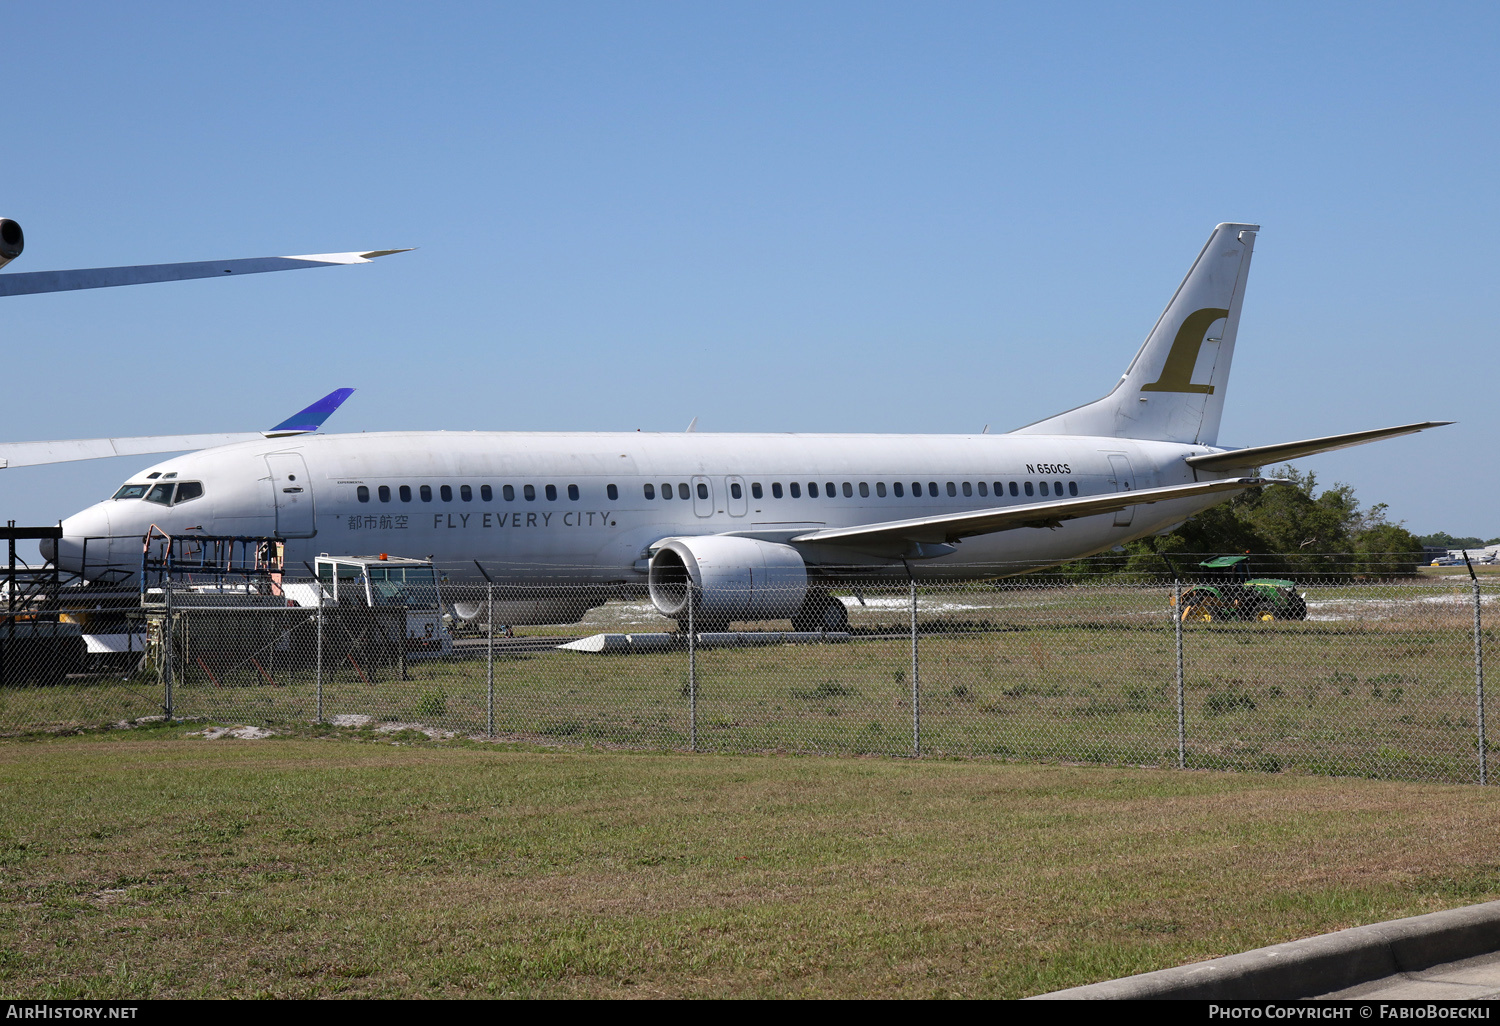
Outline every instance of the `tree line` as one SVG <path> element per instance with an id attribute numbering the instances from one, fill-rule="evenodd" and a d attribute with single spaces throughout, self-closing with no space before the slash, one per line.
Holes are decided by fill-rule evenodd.
<path id="1" fill-rule="evenodd" d="M 1129 543 L 1122 552 L 1107 553 L 1041 572 L 1038 576 L 1082 577 L 1119 573 L 1191 577 L 1199 562 L 1216 555 L 1250 554 L 1250 571 L 1257 576 L 1306 577 L 1336 575 L 1366 577 L 1413 576 L 1426 561 L 1421 540 L 1399 524 L 1389 521 L 1385 502 L 1363 508 L 1352 486 L 1338 483 L 1319 492 L 1316 475 L 1287 465 L 1269 476 L 1289 483 L 1252 488 L 1195 516 L 1166 535 Z"/>

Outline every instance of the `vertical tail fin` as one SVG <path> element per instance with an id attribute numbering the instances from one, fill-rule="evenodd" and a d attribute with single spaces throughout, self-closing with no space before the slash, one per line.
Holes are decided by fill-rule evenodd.
<path id="1" fill-rule="evenodd" d="M 1093 435 L 1211 444 L 1217 440 L 1245 286 L 1258 225 L 1219 223 L 1123 377 L 1111 392 L 1099 400 L 1018 429 L 1017 433 Z"/>

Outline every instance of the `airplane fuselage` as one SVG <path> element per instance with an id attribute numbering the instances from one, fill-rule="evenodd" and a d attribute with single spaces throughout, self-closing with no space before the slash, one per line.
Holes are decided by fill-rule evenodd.
<path id="1" fill-rule="evenodd" d="M 1031 435 L 917 435 L 389 432 L 246 442 L 174 457 L 130 477 L 143 496 L 105 500 L 66 520 L 59 564 L 90 578 L 105 568 L 127 573 L 139 568 L 142 537 L 153 524 L 167 533 L 285 537 L 289 566 L 326 554 L 390 553 L 446 563 L 450 580 L 481 579 L 476 560 L 495 581 L 599 584 L 642 580 L 650 548 L 665 537 L 723 534 L 783 542 L 810 531 L 1190 483 L 1196 478 L 1182 457 L 1219 450 L 1209 446 L 1103 437 Z M 1022 528 L 962 539 L 950 553 L 919 561 L 922 576 L 1002 575 L 1063 562 L 1165 529 L 1221 500 L 1210 496 L 1138 506 L 1124 512 L 1073 519 L 1050 529 Z M 798 546 L 810 568 L 905 579 L 909 563 L 854 546 Z M 172 483 L 200 483 L 201 491 L 169 506 L 161 502 Z"/>

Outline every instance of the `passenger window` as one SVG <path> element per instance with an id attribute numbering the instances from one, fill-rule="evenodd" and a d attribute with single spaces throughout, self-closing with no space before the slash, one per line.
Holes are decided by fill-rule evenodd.
<path id="1" fill-rule="evenodd" d="M 845 498 L 853 498 L 853 490 L 850 482 L 845 481 L 842 485 L 842 491 Z"/>
<path id="2" fill-rule="evenodd" d="M 1040 495 L 1045 496 L 1049 495 L 1048 483 L 1044 480 L 1039 483 Z"/>
<path id="3" fill-rule="evenodd" d="M 380 502 L 387 503 L 391 501 L 391 491 L 389 486 L 378 486 L 378 495 Z"/>
<path id="4" fill-rule="evenodd" d="M 203 492 L 203 484 L 196 482 L 182 482 L 178 486 L 174 504 L 179 504 L 201 496 Z M 364 501 L 368 501 L 368 491 L 361 486 L 365 493 Z"/>
<path id="5" fill-rule="evenodd" d="M 705 483 L 699 482 L 696 487 L 697 493 L 699 499 L 709 499 L 709 491 L 708 487 Z"/>
<path id="6" fill-rule="evenodd" d="M 732 498 L 736 499 L 740 499 L 743 493 L 741 486 L 738 482 L 731 482 L 730 487 L 730 493 Z M 704 488 L 701 484 L 699 488 Z"/>
<path id="7" fill-rule="evenodd" d="M 1024 494 L 1031 497 L 1034 493 L 1033 482 L 1027 481 L 1024 484 Z"/>
<path id="8" fill-rule="evenodd" d="M 507 484 L 503 486 L 502 494 L 505 501 L 510 502 L 515 500 L 515 491 L 514 486 Z"/>
<path id="9" fill-rule="evenodd" d="M 772 485 L 772 493 L 773 497 L 779 499 L 783 497 L 783 490 L 780 482 L 774 482 Z"/>
<path id="10" fill-rule="evenodd" d="M 462 485 L 460 488 L 460 499 L 464 502 L 470 502 L 473 498 L 473 494 L 471 486 L 467 485 Z"/>
<path id="11" fill-rule="evenodd" d="M 870 490 L 868 484 L 865 482 L 860 482 L 859 487 L 859 493 L 862 498 L 868 498 L 870 495 Z"/>
<path id="12" fill-rule="evenodd" d="M 548 501 L 556 501 L 558 493 L 556 485 L 551 484 L 545 485 L 545 496 Z"/>
<path id="13" fill-rule="evenodd" d="M 440 496 L 443 502 L 451 502 L 453 494 L 451 486 L 447 485 L 440 486 Z"/>
<path id="14" fill-rule="evenodd" d="M 669 500 L 673 498 L 673 486 L 669 483 L 663 483 L 661 486 L 662 499 Z"/>
<path id="15" fill-rule="evenodd" d="M 972 497 L 973 492 L 970 482 L 966 481 L 962 483 L 962 494 L 966 497 Z"/>
<path id="16" fill-rule="evenodd" d="M 1068 486 L 1070 496 L 1076 496 L 1079 494 L 1077 482 L 1075 481 L 1069 481 Z"/>
<path id="17" fill-rule="evenodd" d="M 947 496 L 952 497 L 956 497 L 957 493 L 957 490 L 954 482 L 950 481 L 946 483 Z"/>
<path id="18" fill-rule="evenodd" d="M 1063 493 L 1063 484 L 1059 481 L 1054 481 L 1054 494 L 1060 497 Z"/>
<path id="19" fill-rule="evenodd" d="M 801 490 L 799 482 L 790 482 L 790 494 L 792 498 L 801 498 Z"/>
<path id="20" fill-rule="evenodd" d="M 877 497 L 885 498 L 887 492 L 885 482 L 876 482 L 876 493 Z"/>
<path id="21" fill-rule="evenodd" d="M 689 499 L 691 495 L 688 483 L 679 482 L 678 487 L 678 495 L 680 499 L 685 500 Z"/>
<path id="22" fill-rule="evenodd" d="M 763 498 L 763 493 L 762 484 L 758 483 L 752 483 L 751 487 L 752 497 L 758 500 Z"/>
<path id="23" fill-rule="evenodd" d="M 612 483 L 607 486 L 607 497 L 612 501 L 618 500 L 619 495 L 618 486 Z"/>
<path id="24" fill-rule="evenodd" d="M 996 497 L 1000 497 L 1004 495 L 1004 491 L 1003 482 L 997 481 L 993 483 L 994 494 Z"/>
<path id="25" fill-rule="evenodd" d="M 655 500 L 656 495 L 654 486 L 650 483 L 646 483 L 643 488 L 645 500 Z"/>
<path id="26" fill-rule="evenodd" d="M 487 502 L 493 501 L 493 490 L 491 486 L 487 484 L 481 486 L 480 494 L 482 501 Z"/>
<path id="27" fill-rule="evenodd" d="M 399 486 L 399 497 L 402 502 L 408 502 L 412 501 L 412 492 L 410 486 L 406 485 Z"/>
<path id="28" fill-rule="evenodd" d="M 818 486 L 816 482 L 809 482 L 807 487 L 809 498 L 819 498 L 819 493 Z"/>
<path id="29" fill-rule="evenodd" d="M 929 495 L 932 497 L 939 497 L 939 490 L 936 482 L 929 482 L 928 485 Z"/>
<path id="30" fill-rule="evenodd" d="M 914 498 L 921 498 L 923 493 L 921 482 L 912 482 L 911 490 Z"/>
<path id="31" fill-rule="evenodd" d="M 361 503 L 368 503 L 370 500 L 370 492 L 367 486 L 362 485 L 357 487 L 357 500 Z"/>
<path id="32" fill-rule="evenodd" d="M 1013 498 L 1019 494 L 1017 482 L 1011 481 L 1009 484 L 1009 493 Z"/>
<path id="33" fill-rule="evenodd" d="M 534 485 L 530 484 L 523 485 L 523 496 L 526 501 L 535 501 L 536 497 L 536 491 Z"/>
<path id="34" fill-rule="evenodd" d="M 982 497 L 987 497 L 987 487 L 986 482 L 981 481 L 977 483 L 978 494 Z"/>
<path id="35" fill-rule="evenodd" d="M 904 496 L 904 487 L 902 483 L 898 481 L 893 483 L 894 496 L 899 498 Z"/>
<path id="36" fill-rule="evenodd" d="M 579 501 L 580 493 L 579 487 L 575 484 L 570 484 L 568 487 L 568 497 L 570 501 Z"/>
<path id="37" fill-rule="evenodd" d="M 427 502 L 432 501 L 432 490 L 430 485 L 422 485 L 420 488 L 420 496 L 422 501 Z"/>

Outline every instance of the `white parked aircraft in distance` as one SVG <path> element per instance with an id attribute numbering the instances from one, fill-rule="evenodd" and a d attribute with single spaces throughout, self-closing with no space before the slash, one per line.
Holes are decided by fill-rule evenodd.
<path id="1" fill-rule="evenodd" d="M 356 253 L 342 253 L 30 272 L 0 275 L 0 297 L 36 294 L 288 270 L 367 263 L 380 256 L 409 250 L 394 249 Z M 0 443 L 0 469 L 126 455 L 139 455 L 200 449 L 243 440 L 285 436 L 314 430 L 353 390 L 349 389 L 333 393 L 296 416 L 306 419 L 322 411 L 314 426 L 295 429 L 280 425 L 265 433 L 230 433 L 83 439 L 53 441 Z M 21 255 L 24 249 L 24 235 L 17 221 L 0 217 L 0 269 Z"/>
<path id="2" fill-rule="evenodd" d="M 513 623 L 559 623 L 621 591 L 646 589 L 662 614 L 682 615 L 692 593 L 699 625 L 790 617 L 799 630 L 840 628 L 845 610 L 828 589 L 859 581 L 1011 574 L 1057 564 L 1168 530 L 1204 509 L 1263 481 L 1247 474 L 1264 465 L 1438 426 L 1435 421 L 1230 451 L 1216 445 L 1257 225 L 1220 224 L 1125 373 L 1108 396 L 1006 434 L 921 435 L 386 432 L 246 442 L 175 457 L 132 476 L 114 496 L 65 520 L 61 543 L 44 542 L 44 555 L 88 578 L 130 578 L 141 566 L 142 538 L 154 523 L 167 533 L 284 537 L 290 566 L 321 553 L 427 555 L 446 565 L 450 583 L 505 583 L 507 602 L 496 614 Z"/>

